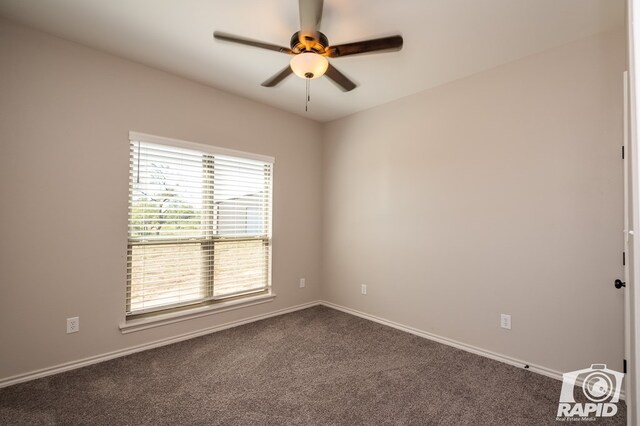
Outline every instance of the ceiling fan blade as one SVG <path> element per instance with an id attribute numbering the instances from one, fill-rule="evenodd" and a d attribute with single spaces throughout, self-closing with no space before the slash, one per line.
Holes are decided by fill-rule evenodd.
<path id="1" fill-rule="evenodd" d="M 327 50 L 327 56 L 334 58 L 351 55 L 382 51 L 401 50 L 403 45 L 403 38 L 399 35 L 386 37 L 345 44 L 329 47 Z"/>
<path id="2" fill-rule="evenodd" d="M 315 36 L 320 26 L 322 17 L 323 5 L 323 0 L 299 0 L 300 29 L 301 35 L 311 35 Z"/>
<path id="3" fill-rule="evenodd" d="M 264 82 L 261 85 L 265 87 L 274 87 L 277 85 L 287 77 L 291 74 L 293 73 L 293 71 L 290 66 L 287 66 L 287 67 Z"/>
<path id="4" fill-rule="evenodd" d="M 292 52 L 289 48 L 254 40 L 241 37 L 217 31 L 215 31 L 213 35 L 215 39 L 246 45 L 259 48 L 266 49 L 279 52 L 288 54 L 292 54 Z"/>
<path id="5" fill-rule="evenodd" d="M 325 73 L 325 77 L 326 76 L 340 87 L 343 91 L 347 92 L 354 89 L 358 86 L 348 78 L 329 63 L 328 67 Z"/>

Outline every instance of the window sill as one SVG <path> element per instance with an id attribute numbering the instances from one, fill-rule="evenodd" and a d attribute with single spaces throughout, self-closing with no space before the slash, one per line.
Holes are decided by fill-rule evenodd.
<path id="1" fill-rule="evenodd" d="M 122 334 L 126 334 L 179 322 L 210 315 L 269 302 L 274 300 L 276 296 L 274 293 L 270 293 L 226 302 L 222 302 L 214 305 L 200 307 L 183 311 L 155 315 L 151 317 L 130 320 L 120 324 L 119 327 Z"/>

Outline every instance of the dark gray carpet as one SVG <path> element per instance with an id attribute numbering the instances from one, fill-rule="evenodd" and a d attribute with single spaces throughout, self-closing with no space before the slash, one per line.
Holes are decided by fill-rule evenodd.
<path id="1" fill-rule="evenodd" d="M 325 424 L 354 425 L 392 424 L 439 425 L 525 425 L 558 424 L 555 419 L 561 382 L 446 346 L 325 307 L 316 307 L 49 377 L 0 389 L 0 424 L 127 425 L 189 424 L 216 425 Z M 625 405 L 620 403 L 617 417 L 599 421 L 595 424 L 625 424 Z"/>

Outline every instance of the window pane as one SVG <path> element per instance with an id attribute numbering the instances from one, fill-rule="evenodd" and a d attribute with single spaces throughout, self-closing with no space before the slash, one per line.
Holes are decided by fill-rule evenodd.
<path id="1" fill-rule="evenodd" d="M 131 238 L 148 240 L 157 239 L 200 237 L 204 232 L 203 224 L 206 220 L 203 207 L 204 180 L 202 162 L 202 155 L 195 154 L 190 151 L 177 149 L 167 152 L 160 150 L 158 145 L 143 143 L 137 143 L 132 150 L 132 177 L 129 233 Z"/>
<path id="2" fill-rule="evenodd" d="M 268 272 L 269 268 L 268 261 L 269 247 L 267 242 L 262 240 L 250 240 L 246 241 L 219 241 L 214 243 L 214 298 L 267 288 L 268 284 Z"/>
<path id="3" fill-rule="evenodd" d="M 214 160 L 214 167 L 213 197 L 215 202 L 216 228 L 216 234 L 223 236 L 267 236 L 269 232 L 269 207 L 271 178 L 270 167 L 265 167 L 265 165 L 247 160 L 241 161 L 233 160 L 227 157 L 217 156 Z"/>
<path id="4" fill-rule="evenodd" d="M 206 258 L 200 243 L 191 243 L 187 244 L 170 244 L 138 246 L 132 246 L 130 274 L 131 292 L 130 313 L 156 307 L 173 305 L 196 300 L 205 297 Z"/>

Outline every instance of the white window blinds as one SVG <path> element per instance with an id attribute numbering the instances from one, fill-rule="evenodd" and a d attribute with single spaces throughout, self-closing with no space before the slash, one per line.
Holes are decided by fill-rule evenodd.
<path id="1" fill-rule="evenodd" d="M 268 291 L 270 287 L 272 178 L 273 159 L 266 157 L 226 150 L 146 135 L 130 133 L 130 180 L 129 193 L 127 315 L 132 315 Z"/>

